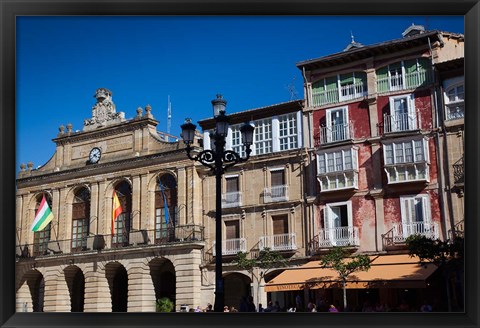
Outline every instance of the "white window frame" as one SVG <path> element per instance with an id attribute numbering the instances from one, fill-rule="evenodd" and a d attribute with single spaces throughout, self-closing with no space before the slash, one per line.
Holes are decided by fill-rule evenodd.
<path id="1" fill-rule="evenodd" d="M 358 189 L 358 147 L 350 147 L 348 148 L 337 149 L 333 151 L 327 151 L 317 152 L 317 180 L 319 181 L 321 192 L 346 189 Z M 351 168 L 345 168 L 345 158 L 346 153 L 350 153 L 351 161 Z M 333 164 L 334 170 L 329 170 L 329 155 L 333 155 Z M 338 153 L 341 153 L 341 163 L 342 169 L 337 171 L 338 164 Z M 322 179 L 327 179 L 328 188 L 323 188 Z M 345 180 L 345 186 L 341 187 L 338 187 L 341 179 Z M 337 187 L 330 188 L 332 180 Z M 321 169 L 321 163 L 324 163 L 324 170 Z M 346 184 L 347 180 L 351 182 L 351 186 Z"/>
<path id="2" fill-rule="evenodd" d="M 254 140 L 253 144 L 254 154 L 257 155 L 267 154 L 273 152 L 273 125 L 272 118 L 266 118 L 264 119 L 258 120 L 254 122 L 255 129 L 254 132 Z M 269 126 L 270 131 L 270 137 L 265 138 L 266 133 L 264 128 Z M 259 134 L 260 123 L 263 130 L 261 134 Z"/>
<path id="3" fill-rule="evenodd" d="M 430 181 L 429 172 L 429 140 L 423 136 L 422 138 L 404 139 L 396 140 L 392 142 L 383 143 L 383 149 L 384 169 L 386 173 L 388 181 L 388 184 L 401 183 L 416 181 Z M 406 156 L 405 145 L 410 143 L 411 145 L 413 161 L 406 161 Z M 418 159 L 419 155 L 416 151 L 416 142 L 420 142 L 422 141 L 423 159 Z M 398 154 L 397 145 L 402 144 L 402 153 L 403 161 L 397 161 Z M 408 169 L 411 168 L 415 169 L 415 179 L 408 179 Z M 391 149 L 392 154 L 391 163 L 387 160 L 387 147 Z M 420 166 L 424 168 L 425 174 L 424 178 L 419 177 Z M 398 180 L 399 172 L 406 175 L 404 180 Z M 395 179 L 392 178 L 390 170 L 394 169 L 395 175 Z"/>
<path id="4" fill-rule="evenodd" d="M 430 198 L 428 194 L 420 194 L 416 195 L 408 195 L 400 196 L 401 212 L 402 224 L 409 224 L 417 222 L 431 223 L 431 211 Z M 410 214 L 407 207 L 409 201 L 413 201 L 414 203 L 409 205 L 415 206 L 418 201 L 422 203 L 422 215 L 423 217 L 421 221 L 416 220 L 412 220 L 413 218 Z"/>
<path id="5" fill-rule="evenodd" d="M 278 116 L 278 150 L 281 151 L 293 149 L 297 149 L 299 146 L 299 126 L 298 122 L 297 113 L 290 113 Z M 286 130 L 285 133 L 282 137 L 282 130 Z M 282 140 L 286 140 L 286 143 L 282 145 Z M 282 125 L 285 127 L 282 129 Z"/>
<path id="6" fill-rule="evenodd" d="M 450 120 L 454 119 L 463 118 L 465 107 L 464 108 L 465 98 L 465 85 L 463 79 L 455 82 L 444 88 L 445 114 L 446 120 Z M 452 117 L 451 119 L 450 109 L 453 107 L 463 107 L 463 112 L 461 117 Z M 450 90 L 455 90 L 455 100 L 451 101 L 448 94 Z M 458 96 L 458 92 L 457 90 L 459 86 L 463 87 L 463 98 L 459 98 Z"/>
<path id="7" fill-rule="evenodd" d="M 333 246 L 336 246 L 336 240 L 334 234 L 334 230 L 332 229 L 343 227 L 354 228 L 353 221 L 352 201 L 349 201 L 330 203 L 325 204 L 324 211 L 324 219 L 323 223 L 324 223 L 323 229 L 329 232 L 329 239 Z M 347 220 L 348 226 L 342 226 L 336 227 L 333 221 L 333 214 L 332 207 L 344 206 L 347 205 Z"/>
<path id="8" fill-rule="evenodd" d="M 389 97 L 390 115 L 392 118 L 395 114 L 395 107 L 394 105 L 396 100 L 406 99 L 407 109 L 408 123 L 413 122 L 412 126 L 408 125 L 408 129 L 399 129 L 390 122 L 391 126 L 391 132 L 400 131 L 408 131 L 417 129 L 418 127 L 417 117 L 415 107 L 415 101 L 414 94 L 403 94 L 405 95 L 393 96 Z"/>

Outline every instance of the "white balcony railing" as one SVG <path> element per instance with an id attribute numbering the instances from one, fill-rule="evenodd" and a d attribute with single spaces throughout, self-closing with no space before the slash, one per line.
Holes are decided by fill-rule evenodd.
<path id="1" fill-rule="evenodd" d="M 464 102 L 458 102 L 460 103 L 455 103 L 449 104 L 446 106 L 447 110 L 447 120 L 452 120 L 464 118 Z"/>
<path id="2" fill-rule="evenodd" d="M 384 133 L 388 133 L 404 131 L 413 131 L 418 129 L 421 125 L 421 116 L 416 113 L 408 114 L 410 113 L 405 113 L 401 114 L 396 114 L 392 115 L 384 114 Z"/>
<path id="3" fill-rule="evenodd" d="M 438 223 L 436 222 L 431 223 L 419 222 L 414 222 L 412 223 L 397 223 L 393 225 L 393 239 L 394 243 L 404 243 L 407 238 L 412 235 L 418 234 L 426 237 L 432 239 L 438 239 L 439 237 Z"/>
<path id="4" fill-rule="evenodd" d="M 345 227 L 340 227 L 320 230 L 318 236 L 318 248 L 327 248 L 335 246 L 360 246 L 359 238 L 358 227 L 347 226 Z"/>
<path id="5" fill-rule="evenodd" d="M 398 91 L 415 88 L 421 86 L 430 84 L 432 80 L 431 75 L 431 70 L 421 70 L 409 73 L 390 76 L 385 77 L 377 80 L 377 87 L 378 93 L 381 93 L 393 91 Z"/>
<path id="6" fill-rule="evenodd" d="M 242 205 L 242 192 L 228 192 L 223 194 L 222 195 L 222 207 L 225 208 L 238 207 Z"/>
<path id="7" fill-rule="evenodd" d="M 316 107 L 328 104 L 336 103 L 340 101 L 346 101 L 361 98 L 367 95 L 367 89 L 363 82 L 356 82 L 358 83 L 341 86 L 340 89 L 336 88 L 331 89 L 327 90 L 321 89 L 316 89 L 312 90 L 312 106 Z"/>
<path id="8" fill-rule="evenodd" d="M 326 127 L 320 127 L 320 143 L 323 144 L 340 141 L 352 139 L 353 137 L 353 126 L 352 121 L 344 124 L 338 124 Z"/>
<path id="9" fill-rule="evenodd" d="M 259 244 L 259 249 L 262 250 L 266 248 L 277 251 L 295 250 L 297 249 L 296 242 L 296 233 L 287 233 L 285 234 L 280 234 L 260 237 Z"/>
<path id="10" fill-rule="evenodd" d="M 224 240 L 222 242 L 222 255 L 235 255 L 239 252 L 246 252 L 246 239 L 244 238 L 238 238 L 234 239 L 230 239 Z M 216 256 L 216 243 L 214 240 L 213 245 L 213 256 Z"/>
<path id="11" fill-rule="evenodd" d="M 264 202 L 266 203 L 282 201 L 288 201 L 288 185 L 280 185 L 276 186 L 272 186 L 271 188 L 265 188 L 264 191 Z"/>
<path id="12" fill-rule="evenodd" d="M 358 83 L 341 86 L 340 91 L 340 101 L 346 101 L 361 98 L 367 95 L 367 92 L 366 85 L 363 84 L 363 82 L 356 82 Z"/>

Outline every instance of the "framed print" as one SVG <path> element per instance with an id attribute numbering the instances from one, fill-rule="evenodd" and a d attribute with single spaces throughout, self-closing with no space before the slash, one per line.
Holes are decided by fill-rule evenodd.
<path id="1" fill-rule="evenodd" d="M 427 326 L 478 327 L 478 221 L 478 110 L 478 37 L 480 8 L 478 2 L 332 1 L 154 1 L 1 1 L 1 176 L 1 327 L 34 326 L 298 326 Z M 424 250 L 427 246 L 443 249 L 433 256 Z"/>

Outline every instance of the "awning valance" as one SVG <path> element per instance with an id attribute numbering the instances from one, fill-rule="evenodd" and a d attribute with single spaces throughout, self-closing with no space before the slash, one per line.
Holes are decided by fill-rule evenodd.
<path id="1" fill-rule="evenodd" d="M 426 287 L 426 279 L 436 270 L 436 266 L 432 264 L 422 265 L 417 257 L 412 257 L 405 254 L 400 255 L 387 255 L 375 256 L 371 258 L 371 268 L 367 271 L 354 272 L 348 279 L 346 287 L 351 289 L 362 288 L 422 288 Z M 329 288 L 341 288 L 341 283 L 335 270 L 328 268 L 322 268 L 319 260 L 309 262 L 299 267 L 291 268 L 287 269 L 265 285 L 265 292 L 275 292 L 308 289 Z"/>

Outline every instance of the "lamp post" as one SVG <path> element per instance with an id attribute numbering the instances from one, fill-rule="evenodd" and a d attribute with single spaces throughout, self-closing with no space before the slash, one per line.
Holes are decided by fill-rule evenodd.
<path id="1" fill-rule="evenodd" d="M 186 144 L 186 150 L 188 158 L 195 161 L 199 161 L 203 165 L 210 168 L 215 175 L 216 179 L 216 213 L 215 218 L 216 222 L 215 227 L 216 236 L 215 255 L 215 293 L 214 312 L 223 312 L 224 302 L 224 288 L 222 274 L 222 217 L 221 188 L 222 176 L 227 168 L 231 167 L 238 163 L 246 161 L 249 159 L 251 151 L 250 147 L 253 142 L 253 137 L 254 127 L 246 122 L 240 129 L 243 143 L 245 147 L 246 157 L 242 158 L 239 154 L 231 150 L 225 150 L 226 139 L 229 127 L 228 118 L 225 114 L 226 105 L 227 101 L 219 93 L 212 102 L 215 122 L 215 131 L 211 137 L 214 141 L 214 149 L 210 150 L 204 150 L 196 155 L 192 155 L 191 153 L 196 127 L 191 121 L 191 119 L 186 119 L 185 124 L 181 125 L 183 142 Z"/>

